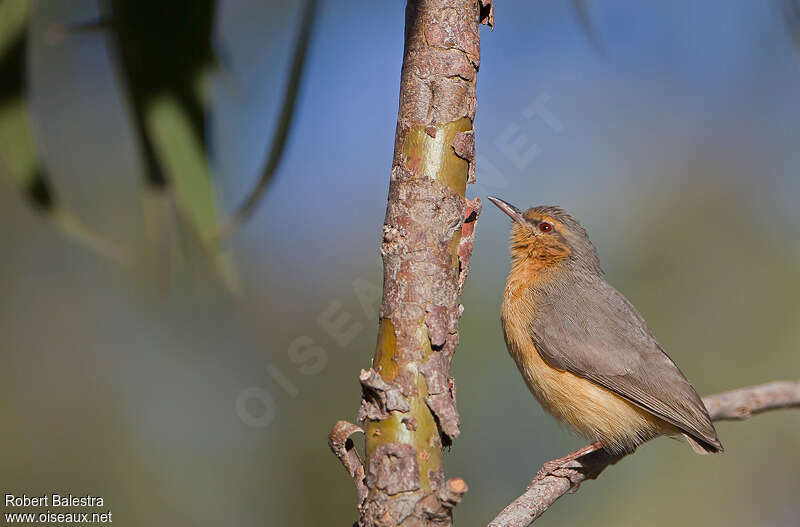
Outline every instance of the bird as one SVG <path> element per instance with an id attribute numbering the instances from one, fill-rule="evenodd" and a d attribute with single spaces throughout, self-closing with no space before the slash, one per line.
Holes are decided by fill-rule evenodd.
<path id="1" fill-rule="evenodd" d="M 597 252 L 586 231 L 575 218 L 557 206 L 536 206 L 523 211 L 497 197 L 489 197 L 490 201 L 513 220 L 510 237 L 511 266 L 502 300 L 501 323 L 507 347 L 529 389 L 545 410 L 593 443 L 558 461 L 576 458 L 601 448 L 614 455 L 624 455 L 632 452 L 641 444 L 659 436 L 683 438 L 697 454 L 721 453 L 723 449 L 704 403 L 687 379 L 663 349 L 636 308 L 606 280 Z"/>

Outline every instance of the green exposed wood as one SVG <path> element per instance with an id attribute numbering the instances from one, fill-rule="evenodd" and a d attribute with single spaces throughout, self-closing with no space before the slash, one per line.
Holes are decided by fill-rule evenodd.
<path id="1" fill-rule="evenodd" d="M 472 123 L 469 118 L 465 117 L 436 127 L 432 126 L 420 126 L 412 128 L 409 132 L 403 145 L 404 164 L 414 171 L 435 179 L 464 197 L 466 191 L 469 163 L 456 155 L 452 147 L 453 141 L 458 133 L 472 130 Z"/>
<path id="2" fill-rule="evenodd" d="M 390 382 L 394 379 L 397 373 L 397 365 L 394 359 L 394 355 L 396 347 L 396 338 L 393 325 L 390 319 L 385 318 L 380 321 L 377 347 L 373 363 L 373 366 L 383 379 Z"/>
<path id="3" fill-rule="evenodd" d="M 416 362 L 410 362 L 405 365 L 414 377 L 416 394 L 407 398 L 410 408 L 408 412 L 392 411 L 388 419 L 377 421 L 369 421 L 366 428 L 366 449 L 367 463 L 376 448 L 381 445 L 396 442 L 413 445 L 417 450 L 417 455 L 421 489 L 430 491 L 430 471 L 440 469 L 442 465 L 441 450 L 441 443 L 435 420 L 425 401 L 428 394 L 427 384 L 423 375 L 418 371 Z M 381 367 L 389 363 L 394 364 L 395 338 L 391 321 L 382 318 L 380 325 L 379 345 L 376 354 L 375 366 L 377 370 L 379 356 Z M 430 356 L 432 350 L 424 320 L 419 320 L 418 341 L 423 353 L 423 362 Z M 395 364 L 390 377 L 381 374 L 385 381 L 392 380 L 398 371 Z"/>

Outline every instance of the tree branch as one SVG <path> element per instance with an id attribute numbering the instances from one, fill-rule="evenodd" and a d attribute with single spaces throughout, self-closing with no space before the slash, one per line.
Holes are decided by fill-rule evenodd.
<path id="1" fill-rule="evenodd" d="M 535 521 L 557 500 L 566 493 L 573 493 L 577 491 L 581 483 L 589 479 L 595 479 L 606 467 L 619 461 L 623 456 L 614 456 L 603 450 L 598 450 L 563 464 L 554 469 L 538 474 L 527 487 L 526 491 L 509 505 L 490 523 L 488 527 L 526 527 Z M 743 420 L 755 414 L 774 409 L 800 407 L 800 383 L 779 381 L 731 391 L 703 398 L 712 420 Z"/>
<path id="2" fill-rule="evenodd" d="M 460 421 L 455 402 L 455 381 L 450 375 L 450 364 L 458 342 L 458 320 L 463 309 L 460 300 L 474 241 L 475 222 L 481 208 L 480 200 L 465 199 L 467 184 L 474 181 L 475 165 L 474 121 L 476 105 L 475 88 L 480 57 L 479 24 L 494 21 L 490 0 L 408 0 L 406 11 L 406 34 L 395 145 L 381 247 L 384 269 L 384 284 L 376 351 L 370 368 L 359 375 L 363 395 L 359 415 L 365 434 L 365 462 L 351 453 L 347 440 L 355 425 L 339 424 L 330 437 L 332 448 L 356 483 L 361 527 L 451 527 L 453 509 L 468 488 L 460 478 L 446 480 L 442 466 L 442 447 L 450 444 L 459 433 Z"/>

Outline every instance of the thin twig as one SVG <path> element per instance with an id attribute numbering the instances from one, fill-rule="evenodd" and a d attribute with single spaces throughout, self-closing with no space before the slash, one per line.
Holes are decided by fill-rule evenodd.
<path id="1" fill-rule="evenodd" d="M 489 527 L 526 527 L 535 521 L 557 500 L 566 493 L 572 493 L 578 490 L 581 483 L 589 479 L 595 479 L 606 467 L 619 461 L 623 456 L 612 455 L 604 450 L 599 450 L 570 461 L 533 479 L 524 493 L 507 506 L 489 525 Z M 800 382 L 785 382 L 780 381 L 731 391 L 703 398 L 712 420 L 741 420 L 768 410 L 795 407 L 800 407 Z"/>
<path id="2" fill-rule="evenodd" d="M 572 0 L 571 4 L 580 26 L 589 42 L 594 48 L 598 52 L 602 53 L 604 50 L 602 41 L 594 24 L 586 0 Z"/>
<path id="3" fill-rule="evenodd" d="M 238 208 L 219 230 L 216 239 L 220 242 L 226 238 L 253 213 L 270 183 L 281 161 L 295 113 L 296 104 L 303 73 L 306 54 L 309 46 L 314 19 L 318 8 L 318 0 L 307 0 L 301 10 L 301 18 L 287 84 L 277 125 L 270 150 L 263 169 L 255 186 L 248 194 Z"/>

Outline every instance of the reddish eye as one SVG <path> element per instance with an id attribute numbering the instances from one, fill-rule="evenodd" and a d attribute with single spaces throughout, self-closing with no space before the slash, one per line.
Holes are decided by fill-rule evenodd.
<path id="1" fill-rule="evenodd" d="M 546 233 L 552 231 L 553 228 L 551 224 L 547 222 L 541 222 L 539 225 L 539 230 Z"/>

